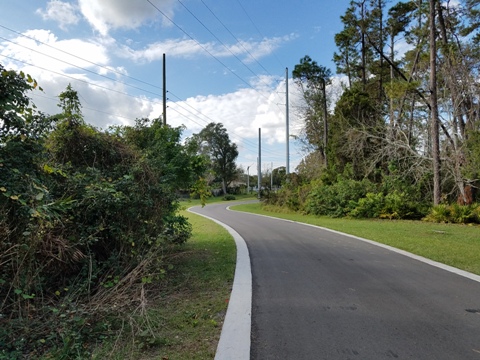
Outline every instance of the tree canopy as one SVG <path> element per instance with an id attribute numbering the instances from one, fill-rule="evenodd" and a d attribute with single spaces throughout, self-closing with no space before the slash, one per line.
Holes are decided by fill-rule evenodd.
<path id="1" fill-rule="evenodd" d="M 464 0 L 455 3 L 436 0 L 422 1 L 417 0 L 388 3 L 383 0 L 351 1 L 342 18 L 343 28 L 334 36 L 337 48 L 333 56 L 338 76 L 346 76 L 341 95 L 334 100 L 327 97 L 327 103 L 335 101 L 334 106 L 326 107 L 321 91 L 323 78 L 327 81 L 332 77 L 326 68 L 308 56 L 301 58 L 292 75 L 303 94 L 304 104 L 301 114 L 304 120 L 304 136 L 312 150 L 298 169 L 299 176 L 303 177 L 295 191 L 287 190 L 296 199 L 290 203 L 298 205 L 304 212 L 321 207 L 326 193 L 315 192 L 320 187 L 333 187 L 328 191 L 347 191 L 356 187 L 342 187 L 347 181 L 364 182 L 364 191 L 357 191 L 345 205 L 350 208 L 332 214 L 350 213 L 356 206 L 385 201 L 387 196 L 399 196 L 405 204 L 416 204 L 407 212 L 426 215 L 426 209 L 440 203 L 472 204 L 479 186 L 478 143 L 480 127 L 480 105 L 478 76 L 480 67 L 480 53 L 478 49 L 480 4 L 476 1 Z M 406 209 L 394 211 L 383 202 L 385 217 L 398 216 Z M 376 197 L 365 198 L 368 192 L 374 193 Z M 327 114 L 322 114 L 323 109 L 329 110 Z"/>
<path id="2" fill-rule="evenodd" d="M 215 177 L 217 177 L 221 182 L 223 193 L 227 195 L 227 188 L 230 183 L 237 178 L 238 174 L 237 166 L 235 162 L 239 153 L 236 144 L 231 141 L 227 132 L 223 124 L 211 122 L 207 125 L 201 132 L 193 136 L 191 140 L 196 146 L 200 154 L 202 154 L 208 158 L 210 163 L 210 168 Z"/>

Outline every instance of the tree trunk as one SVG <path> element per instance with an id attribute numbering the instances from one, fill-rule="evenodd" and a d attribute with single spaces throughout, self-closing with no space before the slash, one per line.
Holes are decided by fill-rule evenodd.
<path id="1" fill-rule="evenodd" d="M 224 195 L 227 195 L 227 188 L 225 179 L 222 179 L 222 190 Z"/>
<path id="2" fill-rule="evenodd" d="M 363 0 L 361 4 L 361 45 L 362 67 L 362 77 L 363 91 L 367 90 L 366 89 L 366 44 L 365 35 L 366 31 L 365 27 L 366 23 L 365 14 L 365 1 L 367 0 Z"/>
<path id="3" fill-rule="evenodd" d="M 393 135 L 393 130 L 395 125 L 394 112 L 394 105 L 393 96 L 390 96 L 390 125 L 392 133 Z M 390 56 L 391 60 L 391 63 L 394 64 L 394 37 L 393 32 L 390 39 L 391 52 Z M 390 65 L 390 85 L 393 89 L 394 73 L 393 65 Z"/>
<path id="4" fill-rule="evenodd" d="M 439 128 L 439 119 L 437 95 L 436 52 L 436 34 L 435 23 L 436 11 L 435 4 L 437 0 L 430 0 L 430 86 L 431 126 L 432 153 L 433 165 L 433 187 L 434 185 L 433 202 L 435 206 L 441 203 L 441 196 L 440 163 L 440 151 Z"/>
<path id="5" fill-rule="evenodd" d="M 378 103 L 380 104 L 382 103 L 383 95 L 383 71 L 384 63 L 383 54 L 384 50 L 383 33 L 383 7 L 382 0 L 378 0 L 378 6 L 380 19 L 379 20 L 379 47 L 381 52 L 380 57 L 380 74 L 378 94 Z"/>

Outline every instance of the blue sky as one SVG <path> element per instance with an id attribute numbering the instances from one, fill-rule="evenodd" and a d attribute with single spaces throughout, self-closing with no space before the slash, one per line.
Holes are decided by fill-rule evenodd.
<path id="1" fill-rule="evenodd" d="M 258 144 L 258 128 L 262 128 L 262 169 L 285 165 L 285 67 L 291 72 L 302 57 L 308 54 L 319 63 L 335 70 L 331 60 L 335 50 L 334 35 L 341 30 L 340 16 L 346 11 L 349 0 L 324 1 L 244 0 L 217 1 L 209 0 L 81 0 L 75 1 L 5 0 L 0 3 L 0 62 L 8 69 L 22 70 L 37 79 L 44 92 L 36 92 L 31 96 L 39 109 L 50 114 L 58 112 L 56 96 L 70 83 L 79 93 L 86 121 L 100 128 L 118 124 L 133 124 L 136 118 L 161 116 L 162 110 L 162 54 L 167 54 L 167 122 L 173 126 L 185 125 L 185 136 L 198 132 L 211 121 L 223 123 L 240 151 L 238 163 L 255 175 Z M 291 134 L 296 134 L 303 124 L 296 108 L 299 104 L 297 88 L 289 79 Z M 290 140 L 290 171 L 294 170 L 303 155 L 298 144 Z"/>

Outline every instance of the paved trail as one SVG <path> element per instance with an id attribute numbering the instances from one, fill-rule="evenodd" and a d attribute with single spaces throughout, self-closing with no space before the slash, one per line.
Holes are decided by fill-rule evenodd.
<path id="1" fill-rule="evenodd" d="M 300 224 L 226 210 L 225 203 L 192 210 L 219 220 L 235 229 L 245 240 L 250 254 L 253 284 L 251 340 L 251 359 L 259 360 L 278 359 L 436 359 L 473 359 L 480 360 L 480 283 L 371 244 L 340 234 Z"/>

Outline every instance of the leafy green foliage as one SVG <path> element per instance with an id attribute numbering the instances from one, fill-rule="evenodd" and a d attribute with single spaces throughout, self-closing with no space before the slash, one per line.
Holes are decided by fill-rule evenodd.
<path id="1" fill-rule="evenodd" d="M 235 162 L 238 156 L 238 150 L 236 144 L 231 141 L 223 124 L 211 122 L 199 134 L 195 134 L 190 140 L 189 145 L 191 149 L 196 149 L 197 152 L 202 155 L 208 160 L 210 168 L 215 177 L 221 181 L 223 192 L 226 196 L 228 184 L 237 177 L 238 173 L 237 167 Z"/>
<path id="2" fill-rule="evenodd" d="M 291 210 L 316 215 L 325 215 L 333 217 L 380 218 L 395 219 L 420 219 L 428 212 L 429 204 L 418 200 L 421 187 L 409 185 L 405 178 L 399 175 L 392 166 L 390 175 L 383 175 L 381 183 L 376 183 L 367 179 L 355 180 L 351 166 L 346 166 L 342 175 L 338 175 L 336 180 L 332 180 L 331 170 L 323 172 L 320 179 L 313 180 L 309 179 L 305 182 L 290 182 L 284 185 L 278 192 L 269 194 L 269 198 L 264 199 L 266 204 L 286 207 Z"/>
<path id="3" fill-rule="evenodd" d="M 432 207 L 431 211 L 428 214 L 424 219 L 425 221 L 441 223 L 455 223 L 460 224 L 475 223 L 480 224 L 480 204 L 476 203 L 469 205 L 463 205 L 455 204 L 447 205 L 443 204 L 436 206 Z"/>
<path id="4" fill-rule="evenodd" d="M 39 357 L 43 352 L 54 358 L 89 357 L 90 344 L 111 333 L 113 315 L 132 306 L 145 287 L 165 277 L 164 260 L 166 255 L 186 242 L 192 230 L 186 218 L 177 214 L 179 207 L 175 191 L 190 188 L 206 168 L 202 158 L 180 143 L 181 130 L 146 121 L 140 122 L 134 127 L 122 127 L 113 132 L 101 132 L 83 121 L 77 92 L 69 86 L 59 97 L 62 110 L 55 121 L 37 112 L 24 93 L 36 87 L 36 83 L 28 76 L 2 70 L 0 109 L 2 127 L 0 133 L 0 265 L 0 315 L 0 358 Z"/>
<path id="5" fill-rule="evenodd" d="M 374 191 L 375 185 L 367 180 L 358 181 L 354 180 L 346 179 L 337 182 L 331 185 L 321 186 L 312 189 L 306 201 L 305 209 L 307 213 L 317 215 L 327 215 L 335 217 L 340 217 L 348 215 L 356 206 L 356 204 L 360 199 L 365 197 L 368 193 Z"/>

